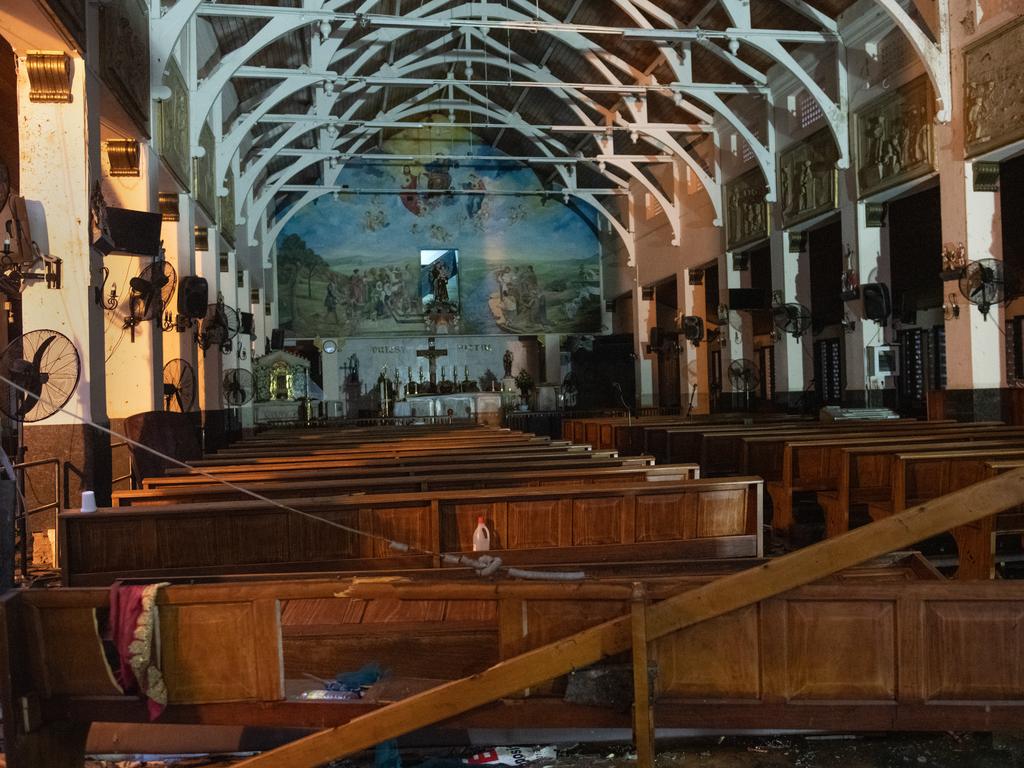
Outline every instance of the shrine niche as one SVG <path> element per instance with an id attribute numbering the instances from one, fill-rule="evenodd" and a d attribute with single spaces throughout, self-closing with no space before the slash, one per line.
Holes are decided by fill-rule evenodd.
<path id="1" fill-rule="evenodd" d="M 825 128 L 782 153 L 779 164 L 779 183 L 782 223 L 786 228 L 836 209 L 838 197 L 838 153 L 830 132 Z"/>
<path id="2" fill-rule="evenodd" d="M 1024 137 L 1024 17 L 1005 26 L 966 49 L 964 55 L 965 77 L 964 111 L 965 151 L 969 158 L 1003 146 Z"/>
<path id="3" fill-rule="evenodd" d="M 256 402 L 274 402 L 298 400 L 309 396 L 309 380 L 310 362 L 304 358 L 278 349 L 253 361 L 253 371 L 256 381 Z"/>
<path id="4" fill-rule="evenodd" d="M 726 217 L 726 236 L 727 249 L 731 250 L 767 238 L 770 233 L 770 206 L 766 199 L 768 189 L 760 169 L 754 168 L 726 185 L 727 212 Z"/>
<path id="5" fill-rule="evenodd" d="M 148 7 L 140 0 L 118 0 L 100 6 L 100 39 L 101 67 L 103 78 L 127 113 L 145 137 L 149 138 L 150 87 L 149 67 L 150 57 Z"/>
<path id="6" fill-rule="evenodd" d="M 857 173 L 858 195 L 862 198 L 935 171 L 934 152 L 934 95 L 927 77 L 923 76 L 873 102 L 855 114 L 854 145 Z"/>
<path id="7" fill-rule="evenodd" d="M 191 189 L 189 138 L 189 97 L 185 80 L 176 61 L 172 58 L 169 62 L 162 82 L 172 91 L 170 97 L 158 104 L 157 115 L 157 137 L 159 152 L 168 167 L 186 189 Z"/>

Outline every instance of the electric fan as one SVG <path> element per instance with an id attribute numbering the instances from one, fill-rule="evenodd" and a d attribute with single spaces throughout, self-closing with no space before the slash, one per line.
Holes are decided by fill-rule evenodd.
<path id="1" fill-rule="evenodd" d="M 71 340 L 60 332 L 46 329 L 32 330 L 13 340 L 0 356 L 0 409 L 6 416 L 19 422 L 37 422 L 52 416 L 69 401 L 75 390 L 80 376 L 80 360 L 78 352 Z"/>
<path id="2" fill-rule="evenodd" d="M 200 323 L 197 335 L 197 340 L 205 353 L 211 346 L 219 346 L 224 353 L 230 352 L 232 348 L 232 341 L 238 333 L 240 323 L 238 312 L 233 308 L 226 306 L 222 301 L 208 305 L 207 313 Z"/>
<path id="3" fill-rule="evenodd" d="M 682 331 L 686 340 L 692 343 L 694 347 L 698 347 L 704 338 L 705 327 L 703 319 L 698 316 L 686 316 L 682 318 Z"/>
<path id="4" fill-rule="evenodd" d="M 961 276 L 959 282 L 959 288 L 962 295 L 969 301 L 977 306 L 983 317 L 987 319 L 991 307 L 1002 302 L 1007 297 L 1006 284 L 1006 278 L 1002 262 L 994 259 L 982 259 L 968 264 Z"/>
<path id="5" fill-rule="evenodd" d="M 796 303 L 787 303 L 773 307 L 772 313 L 775 326 L 781 333 L 788 333 L 798 340 L 811 327 L 812 319 L 810 310 L 802 304 Z"/>
<path id="6" fill-rule="evenodd" d="M 132 343 L 135 338 L 135 327 L 140 323 L 161 318 L 174 293 L 177 281 L 177 276 L 173 266 L 168 261 L 156 261 L 144 268 L 139 275 L 128 280 L 130 290 L 127 302 L 127 313 L 124 320 L 124 327 L 130 330 Z"/>
<path id="7" fill-rule="evenodd" d="M 166 411 L 185 413 L 190 412 L 194 406 L 196 386 L 196 375 L 192 366 L 185 360 L 178 358 L 170 361 L 163 367 L 163 389 L 164 407 Z"/>
<path id="8" fill-rule="evenodd" d="M 246 369 L 234 368 L 226 371 L 223 380 L 223 390 L 225 402 L 230 406 L 235 407 L 245 405 L 253 398 L 255 386 L 253 374 Z"/>

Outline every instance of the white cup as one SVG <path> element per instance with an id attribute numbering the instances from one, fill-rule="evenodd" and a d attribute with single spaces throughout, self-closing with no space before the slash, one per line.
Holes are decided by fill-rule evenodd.
<path id="1" fill-rule="evenodd" d="M 94 491 L 82 491 L 81 504 L 80 512 L 95 512 L 97 508 Z"/>

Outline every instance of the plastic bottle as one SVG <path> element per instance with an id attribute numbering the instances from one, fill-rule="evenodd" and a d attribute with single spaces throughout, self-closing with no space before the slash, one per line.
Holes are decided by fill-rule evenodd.
<path id="1" fill-rule="evenodd" d="M 484 516 L 478 517 L 478 523 L 473 535 L 472 544 L 473 542 L 473 551 L 489 551 L 490 547 L 490 533 L 484 521 Z"/>

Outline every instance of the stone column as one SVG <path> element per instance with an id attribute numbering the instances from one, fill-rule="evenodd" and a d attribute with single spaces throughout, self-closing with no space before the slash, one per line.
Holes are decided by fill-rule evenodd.
<path id="1" fill-rule="evenodd" d="M 679 358 L 680 370 L 681 402 L 682 413 L 686 413 L 692 397 L 692 413 L 710 413 L 710 405 L 708 358 L 705 340 L 697 346 L 686 340 L 680 331 L 680 354 Z M 690 315 L 702 318 L 706 316 L 705 305 L 705 294 L 703 285 L 692 285 L 692 270 L 681 270 L 677 276 L 677 303 L 682 315 Z M 696 395 L 692 393 L 696 386 Z"/>
<path id="2" fill-rule="evenodd" d="M 806 265 L 806 253 L 799 250 L 800 235 L 789 230 L 778 229 L 771 235 L 772 273 L 772 285 L 775 298 L 781 299 L 780 304 L 797 303 L 810 308 L 809 271 Z M 775 373 L 775 401 L 784 408 L 796 408 L 813 374 L 813 366 L 808 363 L 807 346 L 812 338 L 809 331 L 799 338 L 778 330 L 779 338 L 774 347 Z M 801 261 L 805 264 L 801 270 Z"/>
<path id="3" fill-rule="evenodd" d="M 29 284 L 22 295 L 23 330 L 52 329 L 65 334 L 74 344 L 80 356 L 81 371 L 77 387 L 66 408 L 72 415 L 56 414 L 41 423 L 26 425 L 24 432 L 28 460 L 55 457 L 68 464 L 66 498 L 71 505 L 77 505 L 82 489 L 94 489 L 100 504 L 110 503 L 110 437 L 81 423 L 85 419 L 107 427 L 103 324 L 104 312 L 96 302 L 96 290 L 101 283 L 102 256 L 91 248 L 89 193 L 100 172 L 99 145 L 99 111 L 100 89 L 96 63 L 71 54 L 71 103 L 40 103 L 31 101 L 25 50 L 19 50 L 18 87 L 21 194 L 26 200 L 32 237 L 44 253 L 63 259 L 62 289 L 52 291 L 42 282 Z M 48 513 L 29 523 L 34 530 L 54 526 L 52 514 Z M 88 5 L 90 40 L 96 42 L 96 8 Z M 97 58 L 97 45 L 88 45 L 90 59 Z M 37 487 L 46 488 L 49 482 L 43 475 Z M 30 497 L 30 505 L 46 501 Z"/>
<path id="4" fill-rule="evenodd" d="M 175 222 L 164 222 L 161 230 L 164 246 L 166 260 L 170 262 L 177 272 L 179 284 L 184 277 L 196 274 L 195 262 L 194 217 L 194 205 L 189 195 L 177 193 L 179 221 Z M 184 359 L 197 370 L 196 346 L 194 338 L 195 325 L 182 332 L 168 332 L 163 335 L 163 353 L 165 362 L 178 358 Z M 177 311 L 177 295 L 168 310 L 176 317 Z"/>
<path id="5" fill-rule="evenodd" d="M 104 257 L 104 266 L 110 271 L 103 297 L 105 302 L 116 285 L 118 304 L 115 310 L 105 309 L 106 364 L 112 374 L 107 383 L 107 410 L 112 423 L 120 432 L 120 424 L 129 416 L 161 408 L 161 398 L 157 390 L 162 387 L 162 371 L 163 345 L 160 311 L 156 320 L 132 324 L 130 301 L 132 296 L 129 281 L 155 263 L 153 258 L 114 252 Z M 102 189 L 108 205 L 139 211 L 157 211 L 157 184 L 159 176 L 159 158 L 148 143 L 141 143 L 138 177 L 113 177 L 106 174 L 102 180 Z M 105 155 L 102 159 L 104 171 L 109 171 Z"/>
<path id="6" fill-rule="evenodd" d="M 652 297 L 649 301 L 643 298 L 643 288 L 637 279 L 634 285 L 632 300 L 633 304 L 634 336 L 634 351 L 636 355 L 636 408 L 654 407 L 658 403 L 657 380 L 654 369 L 657 358 L 655 350 L 648 354 L 648 349 L 651 329 L 657 326 L 656 300 Z"/>

